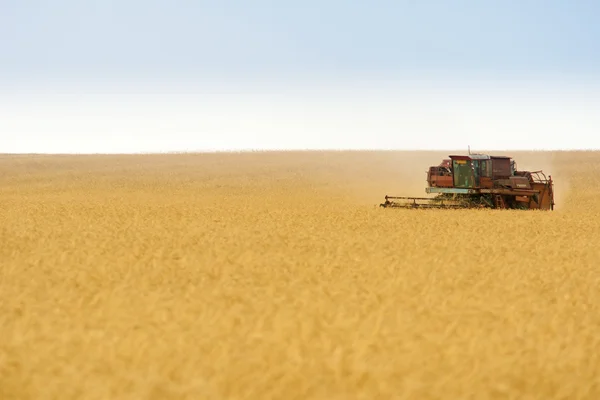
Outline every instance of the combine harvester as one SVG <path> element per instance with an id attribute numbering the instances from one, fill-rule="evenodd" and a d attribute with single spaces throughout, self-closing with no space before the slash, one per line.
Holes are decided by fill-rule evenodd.
<path id="1" fill-rule="evenodd" d="M 385 202 L 379 205 L 383 207 L 420 208 L 482 208 L 505 209 L 530 209 L 553 210 L 555 206 L 552 176 L 547 176 L 541 171 L 519 171 L 515 161 L 510 157 L 479 154 L 472 154 L 466 155 L 451 155 L 439 165 L 430 167 L 427 173 L 427 182 L 426 193 L 438 195 L 430 198 L 385 196 Z"/>

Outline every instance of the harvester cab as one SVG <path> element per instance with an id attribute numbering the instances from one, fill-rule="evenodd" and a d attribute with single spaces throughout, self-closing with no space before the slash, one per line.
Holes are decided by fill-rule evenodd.
<path id="1" fill-rule="evenodd" d="M 516 162 L 510 157 L 479 154 L 451 155 L 436 166 L 431 166 L 427 172 L 427 182 L 426 193 L 436 197 L 408 197 L 386 196 L 382 207 L 435 208 L 484 208 L 507 209 L 530 209 L 553 210 L 555 204 L 553 182 L 551 176 L 547 176 L 541 171 L 518 171 Z"/>

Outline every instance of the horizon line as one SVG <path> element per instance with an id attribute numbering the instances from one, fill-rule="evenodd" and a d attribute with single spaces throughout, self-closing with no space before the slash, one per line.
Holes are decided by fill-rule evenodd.
<path id="1" fill-rule="evenodd" d="M 4 153 L 0 151 L 0 157 L 27 156 L 98 156 L 152 155 L 183 155 L 206 154 L 228 154 L 251 153 L 296 153 L 300 152 L 304 153 L 311 152 L 317 153 L 330 152 L 438 152 L 453 152 L 457 154 L 468 153 L 469 149 L 438 149 L 381 149 L 373 148 L 357 149 L 349 148 L 331 149 L 327 148 L 319 149 L 221 149 L 215 150 L 151 151 L 129 152 L 22 152 Z M 488 154 L 496 152 L 536 152 L 543 153 L 586 152 L 600 152 L 600 148 L 547 149 L 531 149 L 523 148 L 521 149 L 491 149 L 471 150 L 470 154 Z"/>

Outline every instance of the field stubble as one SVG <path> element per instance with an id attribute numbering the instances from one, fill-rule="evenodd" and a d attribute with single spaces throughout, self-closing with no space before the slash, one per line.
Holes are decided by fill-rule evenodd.
<path id="1" fill-rule="evenodd" d="M 544 168 L 556 179 L 557 207 L 556 211 L 386 210 L 375 207 L 385 195 L 423 195 L 426 166 L 439 162 L 444 153 L 300 153 L 104 156 L 3 156 L 0 160 L 0 295 L 0 399 L 208 398 L 445 399 L 451 398 L 590 399 L 600 398 L 600 307 L 599 236 L 600 153 L 517 153 L 521 168 Z"/>

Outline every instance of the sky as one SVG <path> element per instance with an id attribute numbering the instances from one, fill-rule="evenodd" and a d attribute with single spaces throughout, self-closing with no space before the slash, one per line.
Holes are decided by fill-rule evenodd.
<path id="1" fill-rule="evenodd" d="M 600 2 L 583 0 L 561 1 L 412 0 L 382 1 L 251 1 L 55 0 L 0 0 L 0 153 L 100 153 L 282 149 L 453 149 L 471 147 L 477 149 L 600 149 L 600 43 Z"/>

